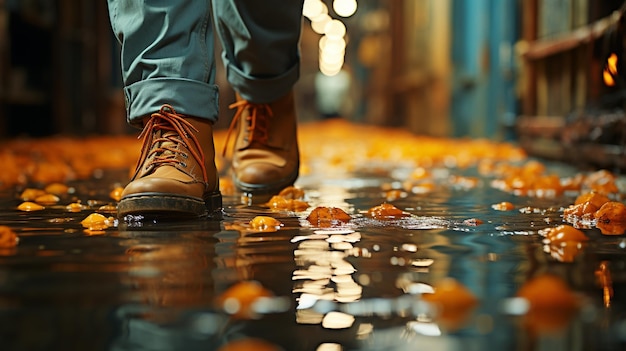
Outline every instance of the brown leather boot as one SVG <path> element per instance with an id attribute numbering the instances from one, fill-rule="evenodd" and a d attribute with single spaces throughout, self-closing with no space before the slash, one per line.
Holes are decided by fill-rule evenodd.
<path id="1" fill-rule="evenodd" d="M 139 138 L 143 137 L 143 146 L 134 176 L 124 190 L 118 206 L 118 216 L 136 215 L 199 216 L 207 214 L 211 215 L 222 208 L 222 199 L 219 190 L 219 179 L 214 161 L 215 155 L 211 122 L 203 119 L 188 117 L 177 114 L 171 106 L 165 104 L 160 110 L 144 120 L 144 128 Z"/>
<path id="2" fill-rule="evenodd" d="M 299 173 L 299 152 L 297 138 L 297 128 L 296 115 L 293 92 L 292 92 L 272 103 L 266 104 L 258 104 L 247 101 L 237 95 L 237 101 L 229 106 L 237 109 L 230 127 L 229 134 L 236 128 L 237 134 L 232 159 L 232 172 L 234 183 L 239 190 L 252 195 L 264 195 L 276 193 L 295 182 Z"/>

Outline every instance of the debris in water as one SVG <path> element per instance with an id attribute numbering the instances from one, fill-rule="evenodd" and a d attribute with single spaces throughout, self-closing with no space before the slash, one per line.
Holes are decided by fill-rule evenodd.
<path id="1" fill-rule="evenodd" d="M 19 242 L 19 238 L 11 228 L 7 226 L 1 225 L 0 226 L 0 249 L 9 248 L 15 247 L 18 243 Z"/>
<path id="2" fill-rule="evenodd" d="M 35 211 L 39 211 L 44 209 L 44 206 L 38 204 L 30 201 L 26 201 L 21 204 L 17 207 L 18 210 L 28 212 Z"/>
<path id="3" fill-rule="evenodd" d="M 312 225 L 316 227 L 323 228 L 340 226 L 347 223 L 351 220 L 351 216 L 341 209 L 334 207 L 317 207 L 310 213 L 306 219 Z"/>

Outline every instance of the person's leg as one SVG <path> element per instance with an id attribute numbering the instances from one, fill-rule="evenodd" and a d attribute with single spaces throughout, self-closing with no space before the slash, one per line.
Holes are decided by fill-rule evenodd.
<path id="1" fill-rule="evenodd" d="M 237 93 L 244 99 L 257 103 L 271 103 L 287 94 L 299 78 L 299 43 L 302 19 L 302 9 L 303 1 L 295 0 L 286 1 L 282 0 L 263 1 L 253 0 L 213 0 L 215 19 L 215 25 L 223 47 L 222 55 L 226 69 L 227 79 Z"/>
<path id="2" fill-rule="evenodd" d="M 121 45 L 121 61 L 128 122 L 143 128 L 144 144 L 134 177 L 124 192 L 118 208 L 118 215 L 158 213 L 172 213 L 202 215 L 208 210 L 213 211 L 221 207 L 217 173 L 215 165 L 212 132 L 212 123 L 216 121 L 218 108 L 217 99 L 218 91 L 214 83 L 215 72 L 212 29 L 209 0 L 167 2 L 152 0 L 109 0 L 108 5 L 112 27 Z"/>
<path id="3" fill-rule="evenodd" d="M 265 194 L 274 193 L 293 183 L 298 177 L 299 157 L 296 130 L 296 114 L 292 89 L 299 77 L 299 43 L 302 20 L 302 1 L 292 0 L 288 1 L 280 0 L 263 1 L 253 0 L 213 0 L 213 7 L 216 27 L 224 50 L 222 55 L 226 69 L 227 79 L 237 93 L 237 102 L 231 106 L 238 108 L 231 128 L 236 128 L 237 135 L 233 152 L 232 172 L 235 184 L 242 191 L 254 194 Z"/>
<path id="4" fill-rule="evenodd" d="M 140 119 L 158 110 L 165 103 L 172 104 L 179 113 L 216 121 L 218 88 L 214 85 L 215 73 L 213 39 L 209 0 L 191 1 L 174 1 L 170 2 L 143 0 L 108 0 L 109 11 L 112 27 L 121 45 L 121 65 L 129 122 L 140 125 Z"/>

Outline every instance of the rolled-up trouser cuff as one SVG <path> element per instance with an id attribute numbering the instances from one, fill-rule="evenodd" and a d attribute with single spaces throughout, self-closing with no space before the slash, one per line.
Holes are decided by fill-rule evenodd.
<path id="1" fill-rule="evenodd" d="M 297 63 L 285 73 L 279 76 L 270 78 L 260 78 L 248 76 L 234 65 L 230 63 L 224 58 L 226 66 L 226 73 L 227 79 L 236 92 L 244 99 L 256 103 L 270 103 L 279 99 L 291 91 L 299 78 L 300 72 L 300 62 Z"/>
<path id="2" fill-rule="evenodd" d="M 127 118 L 128 122 L 133 125 L 141 125 L 141 118 L 156 112 L 165 104 L 171 105 L 177 113 L 194 117 L 207 119 L 213 122 L 217 121 L 218 115 L 218 87 L 215 85 L 193 80 L 181 78 L 152 78 L 134 83 L 124 88 L 126 102 Z"/>

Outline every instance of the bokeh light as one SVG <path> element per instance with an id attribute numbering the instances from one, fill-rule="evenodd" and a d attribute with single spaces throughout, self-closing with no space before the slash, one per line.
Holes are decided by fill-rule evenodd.
<path id="1" fill-rule="evenodd" d="M 355 0 L 334 0 L 333 5 L 333 10 L 340 16 L 345 17 L 349 17 L 353 15 L 356 11 L 357 9 L 357 1 Z"/>
<path id="2" fill-rule="evenodd" d="M 326 5 L 325 4 L 318 0 L 305 0 L 303 6 L 303 15 L 308 18 L 311 19 L 316 17 L 324 13 L 327 13 Z"/>
<path id="3" fill-rule="evenodd" d="M 340 19 L 333 19 L 328 13 L 328 7 L 321 0 L 305 0 L 303 8 L 303 15 L 311 21 L 311 28 L 316 33 L 322 35 L 319 42 L 319 68 L 321 73 L 327 76 L 333 76 L 339 73 L 342 69 L 345 59 L 346 40 L 344 39 L 347 31 L 345 24 Z M 357 4 L 355 0 L 337 0 L 333 2 L 333 10 L 339 15 L 345 17 L 351 16 L 356 10 Z"/>

